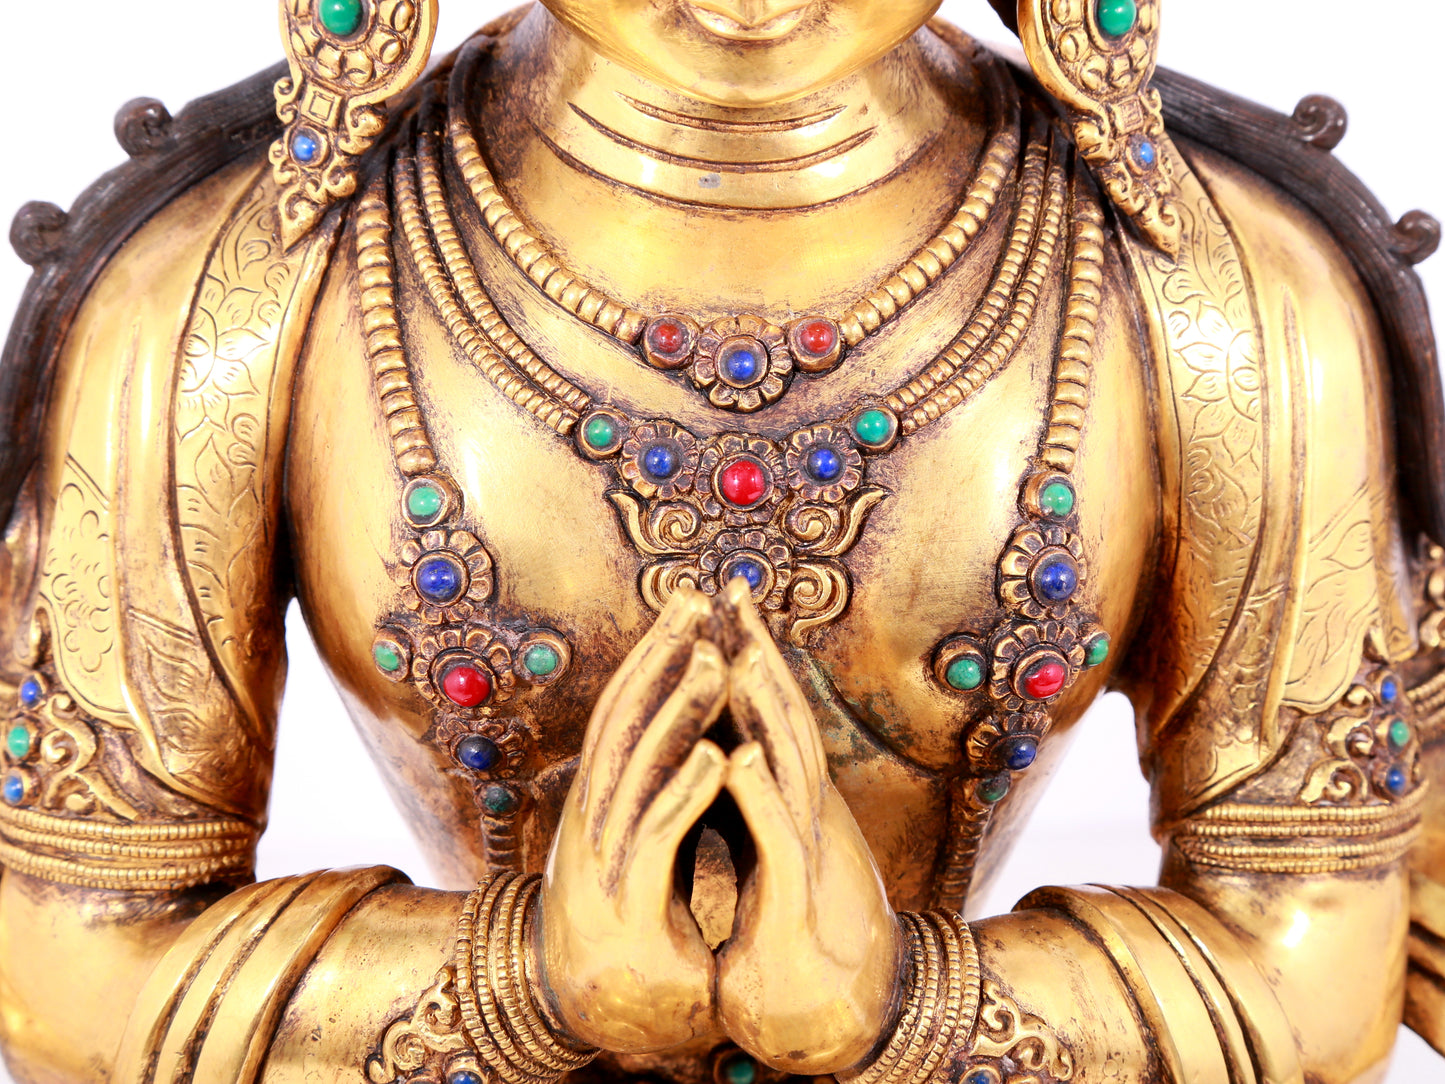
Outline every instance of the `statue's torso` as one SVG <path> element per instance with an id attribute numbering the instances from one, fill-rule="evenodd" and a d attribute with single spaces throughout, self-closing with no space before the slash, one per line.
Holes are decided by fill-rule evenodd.
<path id="1" fill-rule="evenodd" d="M 1069 208 L 1030 326 L 1005 364 L 965 402 L 867 462 L 866 483 L 883 491 L 852 544 L 839 555 L 852 592 L 842 615 L 804 633 L 789 658 L 816 711 L 839 787 L 858 816 L 898 907 L 926 905 L 950 822 L 949 781 L 965 769 L 964 732 L 991 709 L 983 691 L 949 691 L 934 672 L 935 649 L 954 633 L 985 635 L 999 620 L 998 565 L 1019 519 L 1019 491 L 1046 425 L 1069 285 Z M 550 628 L 565 637 L 572 657 L 561 680 L 518 696 L 500 712 L 518 714 L 532 737 L 512 783 L 529 795 L 522 849 L 527 867 L 541 866 L 592 706 L 606 681 L 655 617 L 638 586 L 648 559 L 631 542 L 609 494 L 624 488 L 611 464 L 582 457 L 574 437 L 560 435 L 504 397 L 450 339 L 409 260 L 399 224 L 395 232 L 397 309 L 430 439 L 465 499 L 460 524 L 482 541 L 494 564 L 495 587 L 487 613 L 497 625 Z M 289 508 L 300 594 L 321 653 L 446 882 L 473 883 L 484 860 L 473 793 L 477 780 L 432 739 L 433 707 L 407 684 L 389 681 L 372 660 L 375 631 L 398 608 L 401 590 L 391 574 L 412 531 L 397 514 L 404 482 L 393 462 L 363 337 L 353 232 L 346 233 L 316 309 L 297 387 L 288 472 Z M 632 419 L 669 419 L 705 441 L 719 433 L 759 434 L 782 445 L 802 426 L 846 418 L 858 405 L 914 378 L 958 333 L 992 282 L 1011 235 L 1014 193 L 1008 190 L 969 252 L 899 317 L 852 350 L 836 372 L 797 379 L 780 401 L 751 415 L 712 408 L 685 380 L 647 368 L 631 351 L 548 302 L 461 207 L 457 215 L 486 289 L 515 331 L 542 359 L 602 404 Z M 1086 572 L 1078 597 L 1114 640 L 1110 662 L 1083 674 L 1052 710 L 1053 725 L 1035 766 L 1021 773 L 991 832 L 1008 836 L 1063 751 L 1063 737 L 1125 652 L 1141 585 L 1152 575 L 1159 511 L 1141 334 L 1127 277 L 1113 244 L 1107 244 L 1090 395 L 1074 477 Z M 690 211 L 672 207 L 680 230 L 689 229 Z M 946 223 L 953 207 L 941 206 L 930 228 Z M 773 627 L 781 639 L 788 631 L 786 608 Z M 725 249 L 729 235 L 721 222 L 712 241 Z M 845 303 L 874 284 L 861 277 Z M 788 313 L 782 302 L 764 312 L 775 319 Z M 456 183 L 452 204 L 467 198 Z"/>

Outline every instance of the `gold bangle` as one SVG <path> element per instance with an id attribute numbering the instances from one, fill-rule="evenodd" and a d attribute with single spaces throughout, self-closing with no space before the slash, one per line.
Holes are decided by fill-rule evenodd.
<path id="1" fill-rule="evenodd" d="M 944 1058 L 972 1033 L 981 998 L 981 969 L 976 945 L 968 925 L 953 911 L 934 911 L 921 914 L 899 913 L 899 917 L 910 952 L 910 969 L 904 1006 L 898 1023 L 883 1050 L 875 1060 L 853 1074 L 839 1074 L 849 1084 L 927 1084 Z"/>
<path id="2" fill-rule="evenodd" d="M 465 1030 L 481 1061 L 506 1084 L 549 1084 L 567 1073 L 587 1065 L 599 1051 L 570 1044 L 548 1023 L 533 995 L 534 968 L 529 959 L 529 924 L 540 884 L 538 876 L 503 872 L 483 882 L 468 898 L 458 925 L 455 966 L 458 1001 Z"/>

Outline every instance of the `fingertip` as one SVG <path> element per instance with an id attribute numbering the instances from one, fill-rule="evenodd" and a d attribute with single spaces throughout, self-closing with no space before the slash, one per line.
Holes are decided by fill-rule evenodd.
<path id="1" fill-rule="evenodd" d="M 759 767 L 766 767 L 766 759 L 765 752 L 760 742 L 752 741 L 744 744 L 735 749 L 730 758 L 731 765 L 740 771 L 756 773 Z"/>
<path id="2" fill-rule="evenodd" d="M 729 767 L 729 758 L 723 750 L 712 742 L 704 740 L 698 742 L 688 757 L 684 765 L 682 774 L 688 777 L 696 785 L 711 781 L 713 793 L 709 798 L 709 802 L 724 785 Z"/>
<path id="3" fill-rule="evenodd" d="M 728 606 L 733 609 L 740 611 L 745 607 L 752 607 L 752 587 L 742 576 L 736 576 L 727 583 L 724 592 Z"/>
<path id="4" fill-rule="evenodd" d="M 690 664 L 695 668 L 710 667 L 721 670 L 725 667 L 725 659 L 721 649 L 713 640 L 699 639 L 692 645 Z"/>
<path id="5" fill-rule="evenodd" d="M 729 758 L 722 748 L 713 742 L 705 739 L 698 742 L 691 755 L 708 762 L 709 766 L 726 767 L 729 762 Z"/>

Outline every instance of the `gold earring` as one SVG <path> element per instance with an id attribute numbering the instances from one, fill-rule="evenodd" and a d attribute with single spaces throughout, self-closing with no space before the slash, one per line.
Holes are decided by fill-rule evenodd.
<path id="1" fill-rule="evenodd" d="M 430 57 L 437 21 L 438 0 L 281 0 L 281 27 L 291 74 L 276 84 L 277 114 L 287 128 L 270 150 L 274 178 L 280 188 L 280 230 L 283 249 L 289 249 L 315 227 L 331 204 L 354 193 L 357 185 L 357 161 L 375 142 L 386 126 L 386 103 L 412 85 L 422 73 Z"/>
<path id="2" fill-rule="evenodd" d="M 1160 0 L 1018 0 L 1018 29 L 1030 67 L 1046 91 L 1065 108 L 1078 149 L 1115 205 L 1129 217 L 1143 238 L 1174 256 L 1179 249 L 1181 230 L 1175 174 L 1177 155 L 1165 131 L 1159 94 L 1150 87 L 1157 56 Z"/>

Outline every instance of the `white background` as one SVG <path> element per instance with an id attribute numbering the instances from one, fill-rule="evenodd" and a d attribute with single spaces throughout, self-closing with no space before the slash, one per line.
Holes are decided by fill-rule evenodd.
<path id="1" fill-rule="evenodd" d="M 186 0 L 70 0 L 66 4 L 0 0 L 5 12 L 6 64 L 0 68 L 0 94 L 8 101 L 0 173 L 0 224 L 27 199 L 46 199 L 67 207 L 87 183 L 123 158 L 110 133 L 115 108 L 137 95 L 160 98 L 175 112 L 190 99 L 244 78 L 280 58 L 274 2 L 263 0 L 212 4 Z M 1445 217 L 1438 90 L 1445 30 L 1445 5 L 1429 0 L 1367 4 L 1330 0 L 1169 0 L 1164 7 L 1163 63 L 1286 112 L 1307 92 L 1329 92 L 1350 108 L 1350 131 L 1337 154 L 1370 185 L 1394 216 L 1419 206 Z M 281 730 L 271 828 L 260 848 L 262 877 L 329 866 L 388 863 L 426 884 L 427 872 L 352 730 L 293 610 L 290 631 L 292 666 Z M 1095 709 L 993 895 L 993 910 L 1005 910 L 1028 889 L 1044 883 L 1153 883 L 1158 853 L 1147 832 L 1147 792 L 1137 768 L 1128 705 L 1113 695 Z M 510 5 L 503 0 L 444 0 L 438 53 Z M 1404 1030 L 1387 1084 L 1445 1080 L 1445 1063 Z M 990 41 L 1009 39 L 984 0 L 945 0 L 940 14 Z M 0 326 L 13 310 L 29 271 L 0 245 Z M 1436 305 L 1445 303 L 1444 254 L 1421 268 Z"/>

